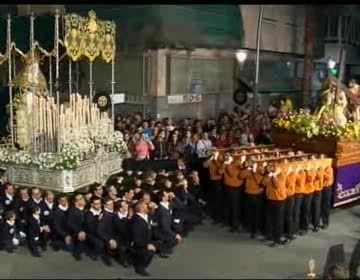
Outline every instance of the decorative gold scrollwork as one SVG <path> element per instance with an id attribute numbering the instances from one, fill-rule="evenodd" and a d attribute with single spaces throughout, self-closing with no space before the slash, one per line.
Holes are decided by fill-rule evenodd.
<path id="1" fill-rule="evenodd" d="M 97 19 L 95 11 L 90 11 L 87 18 L 82 17 L 76 14 L 70 14 L 65 16 L 65 31 L 64 44 L 66 48 L 68 56 L 74 61 L 76 61 L 82 56 L 86 56 L 91 61 L 93 61 L 100 56 L 104 60 L 108 63 L 111 62 L 115 55 L 115 23 L 110 21 L 104 21 Z"/>

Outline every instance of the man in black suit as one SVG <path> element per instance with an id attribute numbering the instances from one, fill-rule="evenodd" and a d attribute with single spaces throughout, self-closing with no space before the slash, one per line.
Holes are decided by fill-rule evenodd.
<path id="1" fill-rule="evenodd" d="M 89 210 L 85 215 L 85 230 L 87 235 L 87 239 L 90 250 L 91 248 L 91 253 L 90 257 L 92 257 L 95 261 L 100 255 L 102 260 L 107 266 L 112 265 L 104 249 L 104 244 L 103 240 L 99 236 L 98 228 L 99 222 L 103 215 L 102 210 L 102 202 L 101 198 L 97 196 L 93 196 L 90 201 L 91 201 L 91 206 Z"/>
<path id="2" fill-rule="evenodd" d="M 17 217 L 16 224 L 17 226 L 19 231 L 25 233 L 27 230 L 27 225 L 28 215 L 30 212 L 30 208 L 29 210 L 30 205 L 30 201 L 29 192 L 27 188 L 20 188 L 19 191 L 19 197 L 16 201 L 16 205 L 15 210 Z"/>
<path id="3" fill-rule="evenodd" d="M 101 217 L 98 224 L 97 231 L 97 236 L 104 242 L 104 246 L 108 252 L 115 256 L 121 265 L 127 268 L 126 258 L 124 258 L 125 252 L 125 247 L 120 246 L 120 243 L 117 235 L 115 229 L 114 218 L 115 220 L 114 207 L 114 201 L 107 197 L 104 201 L 104 209 Z"/>
<path id="4" fill-rule="evenodd" d="M 58 204 L 56 208 L 54 209 L 53 214 L 53 234 L 54 250 L 57 250 L 61 248 L 69 250 L 71 252 L 73 252 L 73 239 L 70 233 L 67 222 L 68 216 L 68 210 L 69 208 L 67 195 L 61 193 L 57 199 Z"/>
<path id="5" fill-rule="evenodd" d="M 161 249 L 160 256 L 163 256 L 167 254 L 171 254 L 173 249 L 177 244 L 177 243 L 181 241 L 181 236 L 172 230 L 172 210 L 170 206 L 169 199 L 169 195 L 166 191 L 161 191 L 157 194 L 158 200 L 158 208 L 156 209 L 154 217 L 157 225 L 153 227 L 153 231 L 154 239 L 160 241 L 160 245 Z"/>
<path id="6" fill-rule="evenodd" d="M 149 211 L 146 203 L 142 201 L 136 203 L 134 207 L 135 213 L 131 220 L 130 225 L 130 235 L 132 239 L 133 261 L 134 259 L 135 272 L 142 276 L 149 276 L 150 274 L 146 272 L 146 268 L 150 265 L 154 254 L 157 248 L 152 244 L 152 236 L 151 227 L 148 220 L 148 213 Z"/>
<path id="7" fill-rule="evenodd" d="M 74 246 L 73 255 L 76 260 L 81 260 L 81 254 L 85 248 L 85 243 L 87 240 L 87 236 L 85 228 L 85 209 L 86 203 L 84 198 L 82 194 L 77 194 L 74 198 L 74 206 L 69 208 L 67 225 L 70 233 L 74 241 Z"/>
<path id="8" fill-rule="evenodd" d="M 40 205 L 43 200 L 42 195 L 42 194 L 41 190 L 37 187 L 32 187 L 30 191 L 31 196 L 29 204 L 28 212 L 27 214 L 29 219 L 32 215 L 32 209 L 35 207 L 40 207 L 41 210 L 41 206 Z"/>
<path id="9" fill-rule="evenodd" d="M 119 262 L 125 267 L 127 267 L 129 262 L 130 243 L 129 224 L 130 219 L 129 214 L 129 206 L 127 202 L 122 200 L 115 202 L 114 208 L 115 212 L 113 221 L 114 225 L 114 229 L 117 241 L 120 248 Z"/>
<path id="10" fill-rule="evenodd" d="M 43 241 L 45 241 L 41 244 L 43 250 L 46 250 L 48 241 L 53 239 L 53 234 L 52 236 L 53 228 L 53 212 L 55 208 L 54 205 L 54 193 L 51 191 L 46 191 L 45 194 L 44 198 L 40 203 L 39 205 L 41 210 L 41 220 L 42 226 L 46 226 L 49 228 L 49 232 L 43 234 Z"/>
<path id="11" fill-rule="evenodd" d="M 4 209 L 5 212 L 10 211 L 16 211 L 16 207 L 15 190 L 14 186 L 11 183 L 7 182 L 1 187 L 3 188 L 3 192 L 0 195 L 0 204 L 3 205 Z"/>
<path id="12" fill-rule="evenodd" d="M 35 207 L 31 209 L 32 213 L 32 217 L 29 217 L 28 224 L 28 233 L 27 235 L 28 243 L 30 250 L 31 254 L 35 257 L 41 257 L 39 249 L 39 246 L 43 247 L 43 245 L 41 245 L 45 242 L 44 237 L 45 234 L 51 231 L 47 225 L 42 226 L 41 217 L 40 215 L 41 211 L 40 207 L 35 206 Z"/>
<path id="13" fill-rule="evenodd" d="M 16 216 L 15 212 L 11 211 L 5 212 L 4 219 L 4 220 L 0 229 L 0 249 L 4 249 L 9 253 L 13 253 L 14 250 L 19 246 L 20 242 L 20 241 L 17 237 L 17 233 L 15 224 Z"/>

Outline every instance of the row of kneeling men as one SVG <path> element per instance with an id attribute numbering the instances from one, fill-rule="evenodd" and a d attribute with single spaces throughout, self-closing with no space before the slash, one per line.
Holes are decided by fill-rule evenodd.
<path id="1" fill-rule="evenodd" d="M 21 188 L 17 191 L 12 184 L 7 182 L 1 186 L 0 203 L 1 214 L 0 219 L 0 247 L 11 254 L 19 245 L 27 244 L 34 257 L 41 257 L 42 251 L 46 250 L 48 244 L 52 246 L 54 250 L 65 250 L 71 252 L 76 260 L 80 260 L 85 253 L 94 260 L 99 258 L 107 265 L 112 265 L 113 259 L 125 267 L 133 265 L 137 273 L 144 276 L 149 275 L 146 268 L 150 263 L 154 254 L 162 258 L 166 258 L 172 253 L 175 246 L 202 221 L 202 211 L 189 211 L 190 206 L 181 194 L 186 186 L 179 186 L 175 193 L 161 188 L 154 193 L 150 193 L 140 190 L 134 195 L 133 189 L 120 192 L 112 185 L 105 187 L 94 185 L 89 193 L 85 195 L 77 193 L 70 197 L 65 194 L 59 194 L 56 198 L 53 192 L 47 191 L 43 194 L 39 188 Z M 187 201 L 192 194 L 186 192 Z"/>

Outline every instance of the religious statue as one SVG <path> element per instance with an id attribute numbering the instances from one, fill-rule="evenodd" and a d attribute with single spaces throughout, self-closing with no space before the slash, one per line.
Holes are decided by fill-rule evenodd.
<path id="1" fill-rule="evenodd" d="M 40 69 L 40 60 L 36 52 L 32 58 L 31 50 L 25 57 L 25 64 L 22 70 L 16 75 L 14 82 L 15 94 L 14 103 L 14 109 L 16 128 L 16 142 L 22 149 L 29 149 L 32 143 L 33 129 L 33 122 L 31 117 L 33 113 L 33 104 L 34 96 L 41 96 L 45 97 L 49 94 L 45 77 Z"/>
<path id="2" fill-rule="evenodd" d="M 324 88 L 325 90 L 323 91 L 321 105 L 320 109 L 318 112 L 318 118 L 326 118 L 333 119 L 336 125 L 343 126 L 347 123 L 347 119 L 345 114 L 348 104 L 347 98 L 344 89 L 340 86 L 339 86 L 337 81 L 334 77 L 330 77 L 325 81 Z"/>
<path id="3" fill-rule="evenodd" d="M 354 105 L 354 109 L 353 113 L 354 121 L 359 122 L 360 120 L 360 102 L 358 103 L 359 102 L 355 102 L 360 99 L 360 86 L 356 83 L 357 82 L 353 79 L 349 81 L 349 90 L 353 96 L 354 97 L 352 101 L 353 105 Z"/>

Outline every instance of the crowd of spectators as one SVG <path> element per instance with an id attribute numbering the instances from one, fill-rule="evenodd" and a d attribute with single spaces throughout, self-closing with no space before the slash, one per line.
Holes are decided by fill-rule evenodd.
<path id="1" fill-rule="evenodd" d="M 139 160 L 150 159 L 177 159 L 181 157 L 185 159 L 200 158 L 206 158 L 213 147 L 220 149 L 227 148 L 234 148 L 245 145 L 266 144 L 271 144 L 270 132 L 271 126 L 271 120 L 277 115 L 278 111 L 275 106 L 270 105 L 267 111 L 263 111 L 258 106 L 253 122 L 250 106 L 236 107 L 229 113 L 222 113 L 216 118 L 211 118 L 202 120 L 189 118 L 174 120 L 170 118 L 159 119 L 143 118 L 142 114 L 138 113 L 128 116 L 118 116 L 116 119 L 115 128 L 123 133 L 126 142 L 129 150 L 128 157 Z"/>

